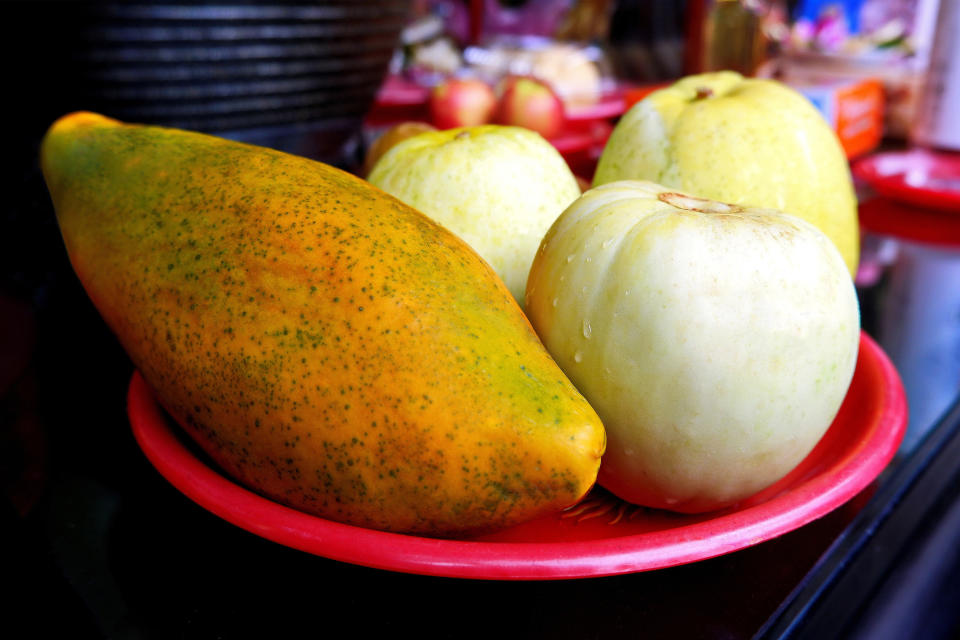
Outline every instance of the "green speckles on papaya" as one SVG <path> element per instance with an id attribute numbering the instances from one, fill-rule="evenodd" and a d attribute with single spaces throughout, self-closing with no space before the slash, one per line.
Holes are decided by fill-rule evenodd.
<path id="1" fill-rule="evenodd" d="M 596 441 L 599 424 L 541 347 L 506 290 L 473 252 L 421 215 L 342 172 L 306 160 L 203 136 L 148 128 L 112 126 L 95 131 L 96 145 L 71 163 L 88 167 L 53 180 L 71 195 L 53 194 L 70 253 L 80 255 L 78 273 L 109 323 L 163 401 L 227 472 L 298 508 L 358 524 L 437 534 L 505 524 L 572 503 L 592 484 L 598 459 L 580 459 L 556 445 L 573 441 L 567 430 L 589 426 L 576 443 Z M 531 451 L 544 451 L 541 465 L 530 464 Z"/>

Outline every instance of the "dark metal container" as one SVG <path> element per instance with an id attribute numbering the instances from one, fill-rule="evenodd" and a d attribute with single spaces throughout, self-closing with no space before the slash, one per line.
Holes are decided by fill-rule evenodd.
<path id="1" fill-rule="evenodd" d="M 319 0 L 315 2 L 250 3 L 246 2 L 181 4 L 149 2 L 70 4 L 59 7 L 58 21 L 68 21 L 74 53 L 62 68 L 69 68 L 74 94 L 71 101 L 121 120 L 164 125 L 212 133 L 341 164 L 348 141 L 359 131 L 362 119 L 373 102 L 410 11 L 409 0 Z"/>

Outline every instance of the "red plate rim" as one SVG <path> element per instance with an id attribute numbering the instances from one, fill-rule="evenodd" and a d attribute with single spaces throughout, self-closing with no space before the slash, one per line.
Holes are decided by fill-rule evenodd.
<path id="1" fill-rule="evenodd" d="M 626 109 L 626 103 L 622 91 L 618 91 L 611 93 L 607 93 L 601 96 L 595 103 L 587 105 L 569 107 L 566 111 L 566 119 L 577 122 L 582 121 L 611 119 L 622 115 Z"/>
<path id="2" fill-rule="evenodd" d="M 879 194 L 890 199 L 919 207 L 960 214 L 960 190 L 939 189 L 929 184 L 912 184 L 907 181 L 907 176 L 910 170 L 922 171 L 925 178 L 948 178 L 960 182 L 960 154 L 943 152 L 937 152 L 919 148 L 900 151 L 893 151 L 876 153 L 855 161 L 852 165 L 852 172 L 855 178 L 864 182 Z"/>
<path id="3" fill-rule="evenodd" d="M 480 579 L 513 580 L 564 579 L 622 574 L 651 570 L 702 560 L 742 549 L 789 532 L 837 508 L 870 484 L 896 454 L 906 426 L 906 402 L 900 378 L 884 351 L 868 336 L 862 332 L 855 381 L 869 385 L 879 404 L 868 412 L 873 417 L 847 452 L 830 467 L 765 502 L 671 529 L 595 540 L 536 543 L 434 539 L 372 530 L 330 521 L 285 507 L 243 488 L 206 465 L 183 444 L 139 372 L 134 373 L 128 391 L 128 413 L 135 438 L 150 462 L 171 484 L 202 507 L 249 532 L 281 544 L 330 559 L 375 568 L 426 575 Z"/>

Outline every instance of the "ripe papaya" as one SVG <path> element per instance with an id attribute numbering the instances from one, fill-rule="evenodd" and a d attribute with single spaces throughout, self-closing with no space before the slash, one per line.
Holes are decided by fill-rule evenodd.
<path id="1" fill-rule="evenodd" d="M 54 122 L 41 144 L 42 167 L 71 263 L 85 290 L 165 409 L 226 473 L 264 495 L 301 510 L 345 523 L 399 532 L 449 537 L 504 527 L 576 503 L 594 483 L 606 437 L 598 417 L 549 356 L 505 286 L 482 259 L 461 240 L 420 213 L 356 177 L 325 164 L 263 148 L 182 130 L 128 124 L 80 111 Z"/>

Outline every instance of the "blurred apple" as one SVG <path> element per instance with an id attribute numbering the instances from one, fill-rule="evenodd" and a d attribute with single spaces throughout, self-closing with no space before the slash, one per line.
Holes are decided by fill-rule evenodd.
<path id="1" fill-rule="evenodd" d="M 548 84 L 533 77 L 517 76 L 510 76 L 503 82 L 495 119 L 501 124 L 524 127 L 537 132 L 546 138 L 554 138 L 562 131 L 565 121 L 564 103 Z"/>
<path id="2" fill-rule="evenodd" d="M 363 175 L 367 176 L 381 156 L 398 143 L 410 137 L 430 131 L 436 131 L 436 127 L 428 123 L 417 121 L 406 121 L 390 127 L 375 139 L 367 151 L 363 167 Z"/>
<path id="3" fill-rule="evenodd" d="M 438 85 L 431 91 L 428 104 L 432 122 L 437 128 L 442 129 L 482 125 L 490 122 L 497 104 L 497 98 L 492 88 L 482 80 L 470 78 L 452 78 Z"/>

